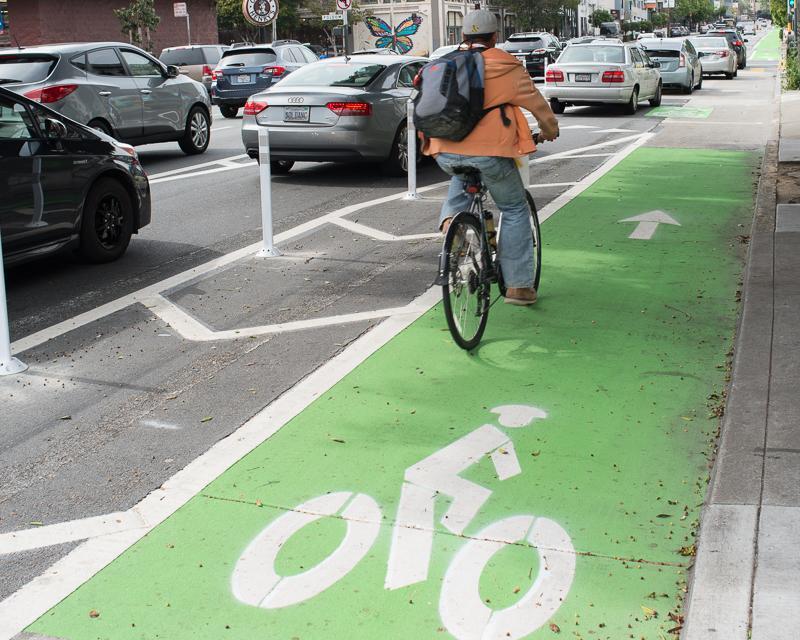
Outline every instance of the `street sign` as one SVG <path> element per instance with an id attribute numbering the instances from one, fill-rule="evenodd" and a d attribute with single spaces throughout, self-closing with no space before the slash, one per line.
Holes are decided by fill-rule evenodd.
<path id="1" fill-rule="evenodd" d="M 337 7 L 342 10 L 347 10 L 351 7 L 352 1 L 353 0 L 336 0 Z"/>
<path id="2" fill-rule="evenodd" d="M 338 13 L 332 13 L 328 14 L 325 14 L 321 17 L 323 21 L 338 21 L 343 19 L 342 14 Z"/>
<path id="3" fill-rule="evenodd" d="M 242 0 L 242 6 L 243 14 L 246 20 L 252 24 L 259 27 L 265 26 L 273 23 L 277 18 L 279 9 L 278 0 Z"/>
<path id="4" fill-rule="evenodd" d="M 173 5 L 174 17 L 179 18 L 188 17 L 188 11 L 186 2 L 174 2 Z"/>

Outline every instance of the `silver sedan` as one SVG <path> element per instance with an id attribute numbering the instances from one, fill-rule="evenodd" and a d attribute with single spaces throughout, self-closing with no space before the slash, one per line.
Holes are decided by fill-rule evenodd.
<path id="1" fill-rule="evenodd" d="M 406 118 L 407 106 L 417 72 L 428 61 L 423 58 L 407 56 L 354 55 L 327 59 L 304 66 L 265 91 L 251 97 L 245 106 L 242 133 L 243 146 L 250 157 L 258 158 L 258 130 L 263 127 L 269 131 L 271 169 L 275 172 L 287 173 L 296 161 L 313 162 L 346 161 L 379 162 L 387 174 L 400 175 L 407 171 L 408 159 Z"/>
<path id="2" fill-rule="evenodd" d="M 723 74 L 728 79 L 732 79 L 738 75 L 736 52 L 725 37 L 696 37 L 689 39 L 698 53 L 703 74 L 709 75 L 714 74 Z"/>
<path id="3" fill-rule="evenodd" d="M 645 52 L 634 43 L 624 43 L 612 40 L 605 40 L 582 44 L 575 44 L 567 47 L 555 63 L 548 67 L 545 76 L 545 93 L 554 112 L 560 115 L 568 105 L 623 104 L 627 114 L 636 113 L 639 102 L 646 99 L 654 106 L 660 105 L 662 94 L 662 82 L 658 67 L 659 63 L 651 61 Z"/>

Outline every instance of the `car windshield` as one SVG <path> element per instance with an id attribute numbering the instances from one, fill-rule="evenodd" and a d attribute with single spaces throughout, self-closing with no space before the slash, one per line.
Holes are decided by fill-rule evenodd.
<path id="1" fill-rule="evenodd" d="M 0 78 L 9 82 L 29 83 L 42 81 L 50 75 L 58 59 L 52 56 L 36 55 L 15 55 L 0 55 Z"/>
<path id="2" fill-rule="evenodd" d="M 660 58 L 678 58 L 680 54 L 680 45 L 674 49 L 656 45 L 657 44 L 650 45 L 644 42 L 643 46 L 646 50 L 649 56 Z"/>
<path id="3" fill-rule="evenodd" d="M 258 66 L 273 63 L 278 59 L 273 50 L 249 51 L 240 52 L 234 49 L 235 52 L 228 53 L 226 56 L 224 53 L 219 65 L 226 67 L 243 67 Z"/>
<path id="4" fill-rule="evenodd" d="M 624 48 L 620 46 L 612 46 L 591 44 L 589 45 L 581 45 L 568 47 L 559 58 L 558 63 L 579 63 L 583 62 L 596 63 L 625 63 L 625 57 Z"/>
<path id="5" fill-rule="evenodd" d="M 704 38 L 690 38 L 690 42 L 697 48 L 700 49 L 717 48 L 726 49 L 728 45 L 726 38 L 716 37 L 706 37 Z"/>
<path id="6" fill-rule="evenodd" d="M 546 47 L 543 40 L 539 38 L 533 38 L 531 39 L 518 39 L 520 40 L 510 39 L 501 45 L 504 50 L 527 51 Z"/>
<path id="7" fill-rule="evenodd" d="M 316 85 L 354 87 L 364 87 L 374 79 L 385 69 L 386 65 L 363 61 L 355 61 L 351 59 L 349 62 L 342 60 L 326 63 L 313 63 L 302 67 L 288 76 L 280 82 L 280 87 L 293 86 L 307 86 Z"/>
<path id="8" fill-rule="evenodd" d="M 166 50 L 161 53 L 160 59 L 164 64 L 177 66 L 200 65 L 205 64 L 202 48 L 181 48 L 179 49 Z"/>

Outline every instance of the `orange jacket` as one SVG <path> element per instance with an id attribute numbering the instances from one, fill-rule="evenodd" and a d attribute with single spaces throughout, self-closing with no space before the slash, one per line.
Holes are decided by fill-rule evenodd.
<path id="1" fill-rule="evenodd" d="M 506 103 L 505 114 L 511 121 L 511 127 L 503 124 L 500 109 L 494 109 L 485 115 L 466 138 L 458 142 L 439 138 L 425 139 L 422 152 L 427 155 L 435 155 L 442 152 L 473 156 L 519 157 L 534 152 L 536 148 L 530 132 L 530 126 L 520 108 L 524 108 L 534 115 L 543 133 L 554 133 L 558 131 L 558 123 L 547 102 L 534 85 L 524 67 L 516 58 L 499 48 L 489 48 L 482 52 L 485 67 L 484 92 L 484 108 L 488 109 Z"/>

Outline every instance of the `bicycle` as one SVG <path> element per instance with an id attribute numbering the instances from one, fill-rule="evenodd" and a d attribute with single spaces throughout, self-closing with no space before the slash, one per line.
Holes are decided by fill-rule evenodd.
<path id="1" fill-rule="evenodd" d="M 480 171 L 471 167 L 456 168 L 456 174 L 464 176 L 466 193 L 472 197 L 468 209 L 457 213 L 452 219 L 445 236 L 436 283 L 441 285 L 443 290 L 443 306 L 449 330 L 455 342 L 463 349 L 470 350 L 478 345 L 485 330 L 490 308 L 506 291 L 497 255 L 497 238 L 502 220 L 495 231 L 493 213 L 483 208 L 487 192 L 481 180 Z M 541 272 L 541 244 L 540 225 L 534 200 L 526 188 L 526 195 L 529 206 L 534 253 L 534 287 L 538 290 Z M 497 283 L 500 295 L 491 302 L 491 285 Z M 538 142 L 538 135 L 534 134 L 534 140 Z"/>

